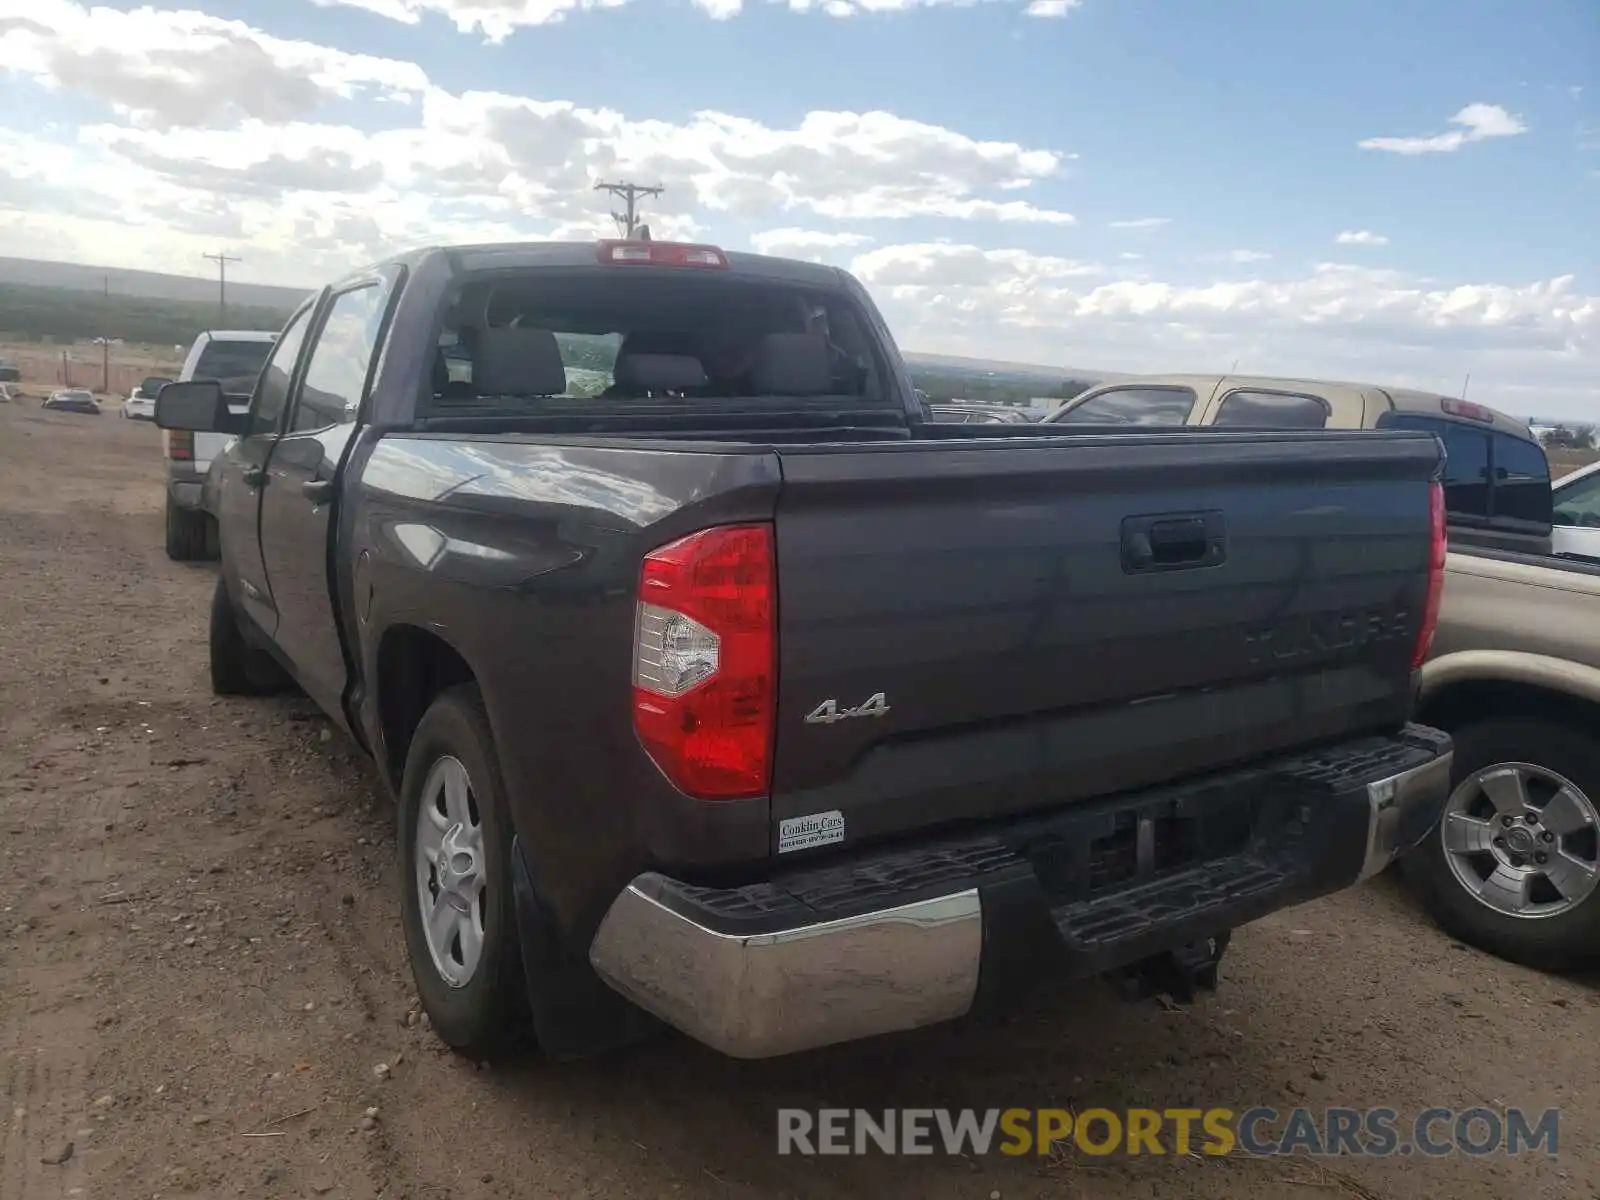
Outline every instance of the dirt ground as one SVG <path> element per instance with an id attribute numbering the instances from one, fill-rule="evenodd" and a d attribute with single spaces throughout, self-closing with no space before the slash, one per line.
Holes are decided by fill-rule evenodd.
<path id="1" fill-rule="evenodd" d="M 1031 999 L 1006 1022 L 952 1026 L 768 1063 L 738 1064 L 676 1038 L 589 1063 L 477 1069 L 448 1054 L 418 1020 L 398 928 L 392 812 L 362 762 L 303 701 L 215 700 L 206 686 L 205 623 L 211 572 L 170 563 L 161 552 L 159 435 L 148 425 L 0 404 L 0 1122 L 0 1200 L 162 1197 L 708 1197 L 1106 1198 L 1573 1198 L 1600 1197 L 1597 980 L 1542 977 L 1450 943 L 1388 878 L 1255 924 L 1236 935 L 1220 992 L 1189 1009 L 1124 1004 L 1096 985 Z M 1404 1113 L 1481 1104 L 1563 1110 L 1558 1156 L 1338 1161 L 1170 1158 L 779 1158 L 774 1152 L 777 1107 L 1390 1105 Z"/>

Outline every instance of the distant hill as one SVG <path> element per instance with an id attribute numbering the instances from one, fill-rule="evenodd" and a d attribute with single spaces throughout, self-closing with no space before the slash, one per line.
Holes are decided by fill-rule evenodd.
<path id="1" fill-rule="evenodd" d="M 218 325 L 216 295 L 200 300 L 159 298 L 99 290 L 0 282 L 0 333 L 21 342 L 70 342 L 106 338 L 154 346 L 190 344 L 199 332 Z M 236 301 L 230 288 L 227 327 L 279 330 L 291 311 L 289 304 L 259 306 Z"/>
<path id="2" fill-rule="evenodd" d="M 91 292 L 125 297 L 215 304 L 218 294 L 217 278 L 98 267 L 40 260 L 0 257 L 0 283 Z M 227 284 L 228 304 L 251 308 L 292 310 L 310 290 L 233 281 L 230 277 Z"/>
<path id="3" fill-rule="evenodd" d="M 199 330 L 214 324 L 218 292 L 215 278 L 16 258 L 0 257 L 0 330 L 30 337 L 75 337 L 112 336 L 141 341 L 185 343 Z M 936 354 L 906 353 L 907 363 L 916 384 L 934 400 L 962 399 L 1021 402 L 1038 397 L 1067 398 L 1093 385 L 1125 377 L 1109 372 Z M 229 325 L 278 328 L 309 290 L 228 280 Z"/>

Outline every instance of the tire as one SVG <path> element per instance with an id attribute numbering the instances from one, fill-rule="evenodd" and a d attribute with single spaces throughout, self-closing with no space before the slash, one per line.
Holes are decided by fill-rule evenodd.
<path id="1" fill-rule="evenodd" d="M 1491 906 L 1459 879 L 1450 859 L 1466 862 L 1446 850 L 1443 821 L 1414 851 L 1401 860 L 1402 871 L 1438 925 L 1458 939 L 1503 959 L 1539 969 L 1562 971 L 1600 960 L 1600 885 L 1567 910 L 1544 916 L 1518 916 Z M 1522 764 L 1558 776 L 1582 793 L 1591 809 L 1600 808 L 1600 743 L 1572 727 L 1555 721 L 1523 718 L 1491 718 L 1455 729 L 1451 807 L 1479 790 L 1463 791 L 1463 785 L 1484 769 L 1499 764 Z M 1600 858 L 1600 829 L 1591 828 L 1556 839 L 1569 855 L 1592 865 Z M 1538 799 L 1548 795 L 1553 784 L 1536 779 L 1533 791 Z M 1536 823 L 1528 828 L 1538 830 L 1535 848 L 1550 846 L 1542 840 L 1547 832 Z M 1496 860 L 1479 855 L 1479 874 Z M 1554 895 L 1539 888 L 1534 898 Z"/>
<path id="2" fill-rule="evenodd" d="M 467 683 L 442 692 L 425 712 L 412 738 L 402 778 L 398 816 L 401 859 L 402 921 L 409 960 L 421 1003 L 439 1037 L 456 1052 L 473 1059 L 500 1058 L 527 1045 L 526 997 L 511 879 L 511 827 L 488 719 L 477 686 Z M 471 911 L 450 914 L 452 930 L 440 941 L 443 963 L 437 960 L 423 922 L 438 896 L 455 889 L 419 849 L 419 824 L 432 822 L 431 839 L 457 849 L 468 848 L 483 882 Z M 463 769 L 470 800 L 453 802 L 436 790 L 441 774 Z M 481 928 L 481 951 L 468 970 L 465 939 Z M 425 909 L 423 892 L 431 897 Z"/>
<path id="3" fill-rule="evenodd" d="M 211 531 L 212 518 L 203 511 L 185 509 L 175 503 L 169 493 L 166 501 L 165 546 L 168 559 L 181 562 L 206 561 L 214 559 L 215 538 Z"/>
<path id="4" fill-rule="evenodd" d="M 290 682 L 287 674 L 271 655 L 248 645 L 240 629 L 238 619 L 224 582 L 219 577 L 214 590 L 209 623 L 209 661 L 212 690 L 215 695 L 254 696 L 271 694 L 284 690 Z"/>

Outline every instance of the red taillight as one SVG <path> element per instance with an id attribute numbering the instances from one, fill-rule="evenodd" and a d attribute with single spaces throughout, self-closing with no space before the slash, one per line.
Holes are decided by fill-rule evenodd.
<path id="1" fill-rule="evenodd" d="M 609 239 L 599 242 L 600 262 L 618 265 L 660 265 L 717 269 L 728 269 L 729 263 L 724 252 L 716 246 L 679 243 Z"/>
<path id="2" fill-rule="evenodd" d="M 167 434 L 168 444 L 168 455 L 170 459 L 182 461 L 191 461 L 194 456 L 194 437 L 192 431 L 180 430 L 168 430 Z"/>
<path id="3" fill-rule="evenodd" d="M 1491 424 L 1495 418 L 1493 410 L 1485 406 L 1470 402 L 1445 397 L 1442 401 L 1443 411 L 1450 414 Z"/>
<path id="4" fill-rule="evenodd" d="M 710 528 L 669 544 L 644 556 L 636 615 L 633 698 L 635 731 L 654 761 L 679 790 L 701 800 L 732 800 L 763 795 L 769 790 L 776 703 L 775 558 L 771 525 L 753 524 Z"/>
<path id="5" fill-rule="evenodd" d="M 1436 481 L 1431 484 L 1430 499 L 1430 548 L 1428 580 L 1420 627 L 1411 665 L 1413 670 L 1420 668 L 1428 656 L 1437 626 L 1443 589 L 1447 551 L 1446 513 L 1442 484 Z"/>

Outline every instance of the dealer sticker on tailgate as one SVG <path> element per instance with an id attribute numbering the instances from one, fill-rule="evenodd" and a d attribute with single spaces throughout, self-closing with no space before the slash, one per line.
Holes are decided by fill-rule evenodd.
<path id="1" fill-rule="evenodd" d="M 845 835 L 845 821 L 841 811 L 834 810 L 783 820 L 779 822 L 777 850 L 779 854 L 843 842 Z"/>

